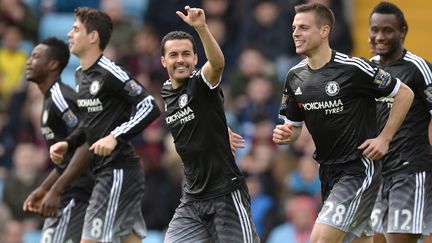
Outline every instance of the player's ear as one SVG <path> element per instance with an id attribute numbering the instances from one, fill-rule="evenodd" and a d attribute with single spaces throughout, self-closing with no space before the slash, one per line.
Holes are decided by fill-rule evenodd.
<path id="1" fill-rule="evenodd" d="M 321 27 L 320 33 L 323 38 L 328 37 L 329 37 L 330 33 L 330 27 L 329 25 L 325 25 Z"/>
<path id="2" fill-rule="evenodd" d="M 401 34 L 402 42 L 404 40 L 407 32 L 407 28 L 405 26 L 401 28 Z"/>
<path id="3" fill-rule="evenodd" d="M 168 67 L 166 65 L 164 56 L 161 56 L 161 62 L 164 68 Z"/>
<path id="4" fill-rule="evenodd" d="M 90 43 L 97 43 L 97 42 L 99 39 L 99 33 L 97 31 L 93 31 L 89 33 Z"/>
<path id="5" fill-rule="evenodd" d="M 194 55 L 194 66 L 196 66 L 198 62 L 198 56 L 196 52 Z"/>
<path id="6" fill-rule="evenodd" d="M 54 70 L 59 68 L 59 61 L 55 60 L 50 60 L 48 63 L 48 69 L 50 70 Z"/>

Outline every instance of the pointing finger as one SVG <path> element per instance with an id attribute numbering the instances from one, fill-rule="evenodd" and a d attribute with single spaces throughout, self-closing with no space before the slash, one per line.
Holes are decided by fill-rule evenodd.
<path id="1" fill-rule="evenodd" d="M 176 11 L 176 14 L 183 20 L 185 20 L 186 16 L 180 11 Z"/>

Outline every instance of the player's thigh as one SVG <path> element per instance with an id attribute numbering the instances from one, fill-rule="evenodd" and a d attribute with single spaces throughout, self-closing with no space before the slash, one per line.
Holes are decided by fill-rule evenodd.
<path id="1" fill-rule="evenodd" d="M 387 241 L 387 243 L 397 243 L 401 242 L 406 243 L 417 243 L 420 236 L 421 235 L 402 233 L 390 233 L 386 235 Z"/>
<path id="2" fill-rule="evenodd" d="M 387 243 L 387 241 L 385 235 L 380 233 L 375 233 L 373 237 L 373 243 Z"/>
<path id="3" fill-rule="evenodd" d="M 100 243 L 97 241 L 91 240 L 81 239 L 80 243 Z"/>
<path id="4" fill-rule="evenodd" d="M 133 232 L 134 233 L 130 234 L 121 241 L 123 243 L 141 243 L 142 241 L 142 237 L 139 235 Z"/>
<path id="5" fill-rule="evenodd" d="M 325 224 L 315 223 L 311 235 L 311 243 L 342 243 L 342 241 L 346 233 L 345 232 L 328 225 Z"/>
<path id="6" fill-rule="evenodd" d="M 145 233 L 145 224 L 141 212 L 141 199 L 144 192 L 144 176 L 142 171 L 138 168 L 127 168 L 123 169 L 107 169 L 99 173 L 96 177 L 96 183 L 93 190 L 86 213 L 83 230 L 83 239 L 102 242 L 118 242 L 123 238 L 136 231 L 135 226 L 140 224 L 142 229 L 138 232 L 143 238 Z"/>
<path id="7" fill-rule="evenodd" d="M 349 241 L 352 243 L 373 243 L 374 241 L 374 240 L 373 236 L 362 236 L 360 237 L 353 239 L 355 240 Z"/>
<path id="8" fill-rule="evenodd" d="M 214 242 L 213 238 L 208 229 L 211 226 L 209 222 L 200 218 L 198 214 L 198 210 L 193 204 L 181 202 L 177 208 L 171 221 L 166 232 L 164 242 L 167 243 L 180 243 L 195 242 L 199 243 L 210 242 Z"/>
<path id="9" fill-rule="evenodd" d="M 432 243 L 432 236 L 424 236 L 423 239 L 423 243 Z"/>
<path id="10" fill-rule="evenodd" d="M 76 243 L 80 241 L 81 237 L 84 219 L 87 203 L 78 202 L 73 199 L 71 199 L 67 205 L 59 211 L 58 217 L 48 218 L 45 220 L 44 225 L 42 231 L 41 242 L 44 243 L 67 242 L 71 242 Z"/>
<path id="11" fill-rule="evenodd" d="M 246 189 L 242 188 L 215 199 L 214 202 L 215 214 L 213 222 L 215 229 L 215 233 L 217 242 L 243 242 L 247 243 L 258 242 L 260 241 L 256 231 L 256 229 L 251 216 L 250 205 L 250 198 Z"/>

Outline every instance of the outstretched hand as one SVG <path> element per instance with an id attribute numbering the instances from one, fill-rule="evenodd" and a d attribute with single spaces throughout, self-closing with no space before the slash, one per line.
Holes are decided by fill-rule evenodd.
<path id="1" fill-rule="evenodd" d="M 183 14 L 181 11 L 177 11 L 176 14 L 185 22 L 192 27 L 196 28 L 205 26 L 205 17 L 204 10 L 199 8 L 189 8 L 191 7 L 187 5 L 186 7 L 185 5 L 185 10 L 187 11 L 187 15 Z"/>

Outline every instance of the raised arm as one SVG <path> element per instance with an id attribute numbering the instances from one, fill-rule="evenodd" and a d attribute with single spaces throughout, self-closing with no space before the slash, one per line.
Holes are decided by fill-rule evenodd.
<path id="1" fill-rule="evenodd" d="M 186 16 L 182 12 L 178 11 L 175 13 L 185 22 L 196 30 L 200 38 L 204 48 L 207 61 L 204 65 L 202 69 L 203 75 L 212 86 L 214 86 L 218 84 L 221 78 L 222 73 L 225 65 L 225 60 L 222 51 L 213 36 L 210 32 L 208 27 L 206 23 L 204 10 L 199 8 L 191 8 L 187 5 L 184 9 L 188 12 Z"/>

